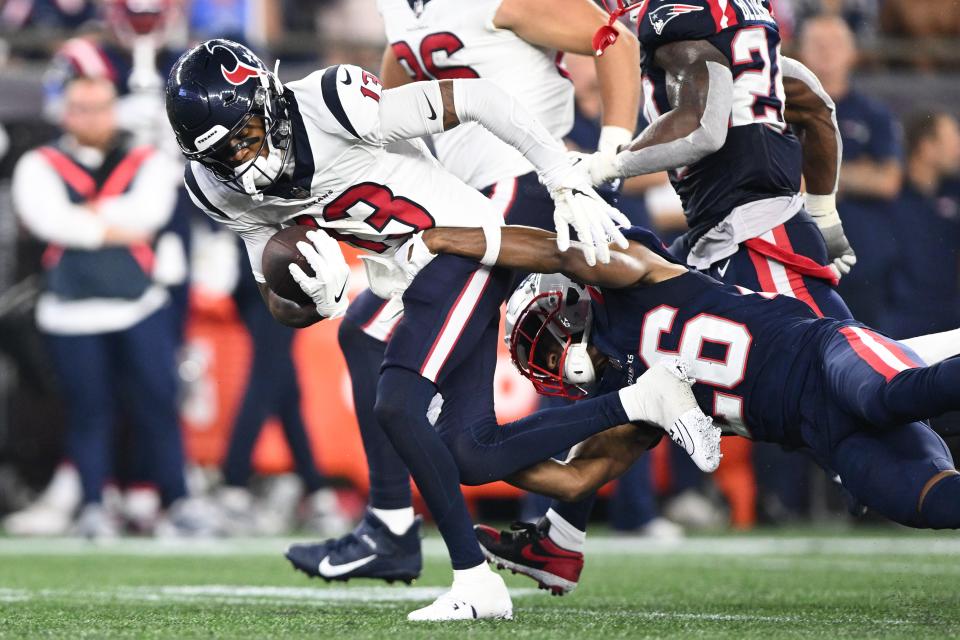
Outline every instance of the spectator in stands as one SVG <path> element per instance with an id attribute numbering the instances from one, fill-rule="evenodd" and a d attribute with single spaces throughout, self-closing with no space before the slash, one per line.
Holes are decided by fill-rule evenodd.
<path id="1" fill-rule="evenodd" d="M 841 281 L 840 290 L 856 318 L 875 327 L 882 312 L 890 275 L 896 255 L 896 245 L 893 235 L 891 202 L 898 194 L 902 178 L 900 135 L 898 122 L 884 105 L 864 95 L 851 86 L 851 73 L 856 64 L 857 53 L 853 35 L 845 22 L 837 16 L 821 16 L 809 19 L 805 24 L 800 39 L 800 54 L 803 60 L 820 79 L 826 91 L 836 104 L 836 114 L 843 143 L 842 169 L 840 179 L 840 211 L 846 233 L 858 255 L 858 262 L 852 272 Z"/>
<path id="2" fill-rule="evenodd" d="M 839 17 L 845 22 L 861 44 L 874 38 L 876 34 L 880 1 L 876 0 L 792 0 L 794 16 L 797 25 L 800 30 L 804 30 L 807 20 L 821 16 L 828 16 Z"/>
<path id="3" fill-rule="evenodd" d="M 76 533 L 92 537 L 116 535 L 117 519 L 101 503 L 103 485 L 111 476 L 113 431 L 118 401 L 122 397 L 141 438 L 148 442 L 152 453 L 150 474 L 169 509 L 167 522 L 176 531 L 193 528 L 204 519 L 186 497 L 182 445 L 177 415 L 174 353 L 175 337 L 167 291 L 151 280 L 152 236 L 172 215 L 179 172 L 178 166 L 147 146 L 133 146 L 116 125 L 116 91 L 106 78 L 79 77 L 68 82 L 62 116 L 63 137 L 51 144 L 26 153 L 16 166 L 13 183 L 14 204 L 21 222 L 37 239 L 50 244 L 45 255 L 46 283 L 36 308 L 36 321 L 46 340 L 68 412 L 67 454 L 79 472 L 84 503 L 76 522 Z"/>
<path id="4" fill-rule="evenodd" d="M 5 30 L 12 31 L 28 27 L 51 29 L 74 29 L 96 17 L 96 7 L 93 0 L 5 0 L 0 11 L 0 25 Z"/>
<path id="5" fill-rule="evenodd" d="M 880 326 L 896 339 L 956 328 L 960 323 L 960 295 L 958 291 L 958 266 L 960 259 L 960 200 L 955 184 L 950 181 L 960 169 L 960 128 L 955 117 L 945 112 L 917 113 L 909 119 L 906 128 L 907 159 L 904 186 L 895 204 L 895 230 L 899 251 L 899 258 L 893 275 L 890 308 Z"/>
<path id="6" fill-rule="evenodd" d="M 895 48 L 901 52 L 896 58 L 905 59 L 914 66 L 928 69 L 940 66 L 952 71 L 949 54 L 955 45 L 955 39 L 960 33 L 960 3 L 942 0 L 885 0 L 880 17 L 881 28 L 884 35 L 902 39 Z"/>

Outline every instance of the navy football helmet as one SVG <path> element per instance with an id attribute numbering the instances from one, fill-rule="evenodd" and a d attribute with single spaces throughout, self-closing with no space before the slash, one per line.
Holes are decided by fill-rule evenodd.
<path id="1" fill-rule="evenodd" d="M 283 88 L 275 73 L 268 71 L 261 60 L 247 47 L 229 40 L 214 39 L 203 42 L 182 55 L 172 69 L 166 85 L 166 111 L 180 148 L 187 158 L 198 162 L 211 171 L 218 180 L 237 191 L 258 197 L 282 175 L 291 146 L 291 124 Z M 238 139 L 241 133 L 254 117 L 261 117 L 266 136 Z M 239 166 L 231 160 L 240 149 L 255 146 L 257 152 L 253 159 Z"/>

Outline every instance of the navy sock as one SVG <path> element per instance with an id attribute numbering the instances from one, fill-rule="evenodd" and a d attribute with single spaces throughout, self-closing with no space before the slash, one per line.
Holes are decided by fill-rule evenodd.
<path id="1" fill-rule="evenodd" d="M 398 509 L 412 506 L 409 471 L 380 425 L 374 413 L 378 382 L 386 344 L 364 333 L 356 323 L 345 318 L 341 323 L 338 335 L 339 343 L 350 372 L 355 410 L 368 465 L 370 488 L 369 503 L 371 507 L 381 509 Z"/>
<path id="2" fill-rule="evenodd" d="M 931 487 L 924 498 L 921 511 L 921 520 L 924 527 L 935 529 L 955 529 L 960 528 L 960 475 L 951 475 L 941 479 Z"/>
<path id="3" fill-rule="evenodd" d="M 586 532 L 587 528 L 587 524 L 596 499 L 596 494 L 593 494 L 577 502 L 565 502 L 555 501 L 551 504 L 550 508 L 578 530 Z"/>
<path id="4" fill-rule="evenodd" d="M 375 414 L 385 433 L 408 467 L 446 543 L 454 570 L 471 568 L 484 563 L 484 558 L 474 533 L 471 519 L 460 489 L 459 472 L 452 454 L 428 420 L 426 414 L 430 402 L 436 393 L 436 387 L 428 380 L 413 371 L 397 367 L 387 367 L 381 374 L 378 386 Z"/>

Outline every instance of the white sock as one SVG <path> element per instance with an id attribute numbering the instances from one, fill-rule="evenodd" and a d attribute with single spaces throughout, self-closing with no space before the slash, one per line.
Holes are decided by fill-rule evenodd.
<path id="1" fill-rule="evenodd" d="M 409 507 L 397 509 L 381 509 L 370 507 L 371 512 L 386 525 L 390 532 L 397 536 L 402 535 L 407 532 L 414 522 L 415 516 L 413 507 Z"/>
<path id="2" fill-rule="evenodd" d="M 454 586 L 466 586 L 485 582 L 492 573 L 486 562 L 482 562 L 480 565 L 466 569 L 459 570 L 453 569 L 453 582 Z"/>
<path id="3" fill-rule="evenodd" d="M 546 514 L 547 519 L 551 525 L 548 531 L 548 538 L 560 547 L 566 550 L 576 552 L 582 552 L 585 545 L 586 532 L 580 530 L 571 524 L 558 514 L 551 507 Z"/>

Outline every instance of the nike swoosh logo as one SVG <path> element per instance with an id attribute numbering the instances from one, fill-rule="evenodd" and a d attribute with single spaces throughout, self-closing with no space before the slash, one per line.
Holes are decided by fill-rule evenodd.
<path id="1" fill-rule="evenodd" d="M 339 294 L 335 296 L 335 303 L 339 303 L 344 294 L 347 283 L 346 280 L 343 285 Z"/>
<path id="2" fill-rule="evenodd" d="M 724 264 L 722 268 L 720 267 L 717 268 L 717 272 L 721 279 L 722 278 L 723 278 L 730 264 L 731 259 L 727 259 L 726 263 Z"/>
<path id="3" fill-rule="evenodd" d="M 341 81 L 341 83 L 345 85 L 349 85 L 352 83 L 352 79 L 350 75 L 348 68 L 344 68 L 344 71 L 346 75 L 346 80 Z"/>
<path id="4" fill-rule="evenodd" d="M 571 194 L 575 196 L 578 195 L 585 196 L 583 197 L 588 197 L 586 193 L 578 189 L 574 188 L 575 189 L 571 189 Z"/>
<path id="5" fill-rule="evenodd" d="M 553 559 L 551 557 L 538 554 L 532 550 L 530 546 L 527 546 L 521 549 L 521 555 L 524 559 L 536 562 L 550 563 Z"/>
<path id="6" fill-rule="evenodd" d="M 576 157 L 573 162 L 571 166 L 575 166 L 583 160 L 581 157 Z"/>
<path id="7" fill-rule="evenodd" d="M 430 109 L 430 114 L 428 118 L 430 120 L 437 120 L 437 115 L 432 104 L 427 97 L 425 93 L 423 94 Z"/>
<path id="8" fill-rule="evenodd" d="M 330 562 L 329 557 L 324 557 L 320 563 L 318 569 L 321 576 L 328 577 L 335 577 L 343 575 L 372 562 L 377 556 L 375 554 L 350 562 L 338 565 L 334 565 Z"/>

